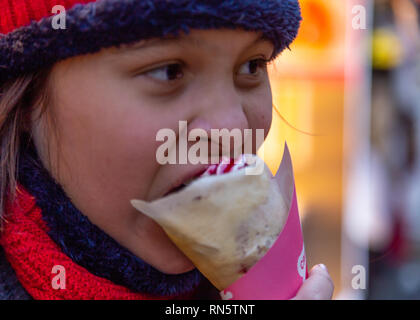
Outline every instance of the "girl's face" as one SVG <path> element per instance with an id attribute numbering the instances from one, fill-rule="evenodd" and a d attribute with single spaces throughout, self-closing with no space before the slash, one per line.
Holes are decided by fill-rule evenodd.
<path id="1" fill-rule="evenodd" d="M 172 243 L 161 228 L 153 221 L 133 208 L 130 203 L 131 199 L 155 200 L 165 194 L 184 178 L 203 169 L 206 165 L 160 165 L 156 159 L 156 152 L 162 142 L 156 141 L 156 133 L 165 127 L 178 133 L 179 121 L 188 121 L 188 132 L 197 128 L 205 129 L 209 136 L 211 129 L 263 129 L 266 135 L 271 124 L 272 110 L 272 95 L 266 68 L 263 61 L 272 57 L 273 45 L 256 33 L 236 30 L 195 30 L 178 38 L 156 39 L 140 42 L 133 45 L 103 50 L 99 53 L 71 58 L 56 64 L 52 70 L 50 88 L 53 95 L 49 112 L 53 115 L 59 136 L 58 140 L 48 131 L 44 117 L 33 125 L 34 141 L 43 162 L 63 188 L 76 207 L 96 225 L 133 253 L 162 272 L 170 274 L 180 274 L 191 270 L 195 267 Z M 48 144 L 52 154 L 58 154 L 58 161 L 48 160 Z"/>

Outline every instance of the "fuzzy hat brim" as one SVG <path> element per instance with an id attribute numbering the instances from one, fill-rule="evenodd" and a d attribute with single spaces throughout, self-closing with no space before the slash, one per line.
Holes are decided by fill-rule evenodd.
<path id="1" fill-rule="evenodd" d="M 288 47 L 297 35 L 301 19 L 301 15 L 298 0 L 155 0 L 142 1 L 134 0 L 100 0 L 84 4 L 77 4 L 66 12 L 66 28 L 56 30 L 52 28 L 53 15 L 38 21 L 33 21 L 29 24 L 0 37 L 0 83 L 26 73 L 33 72 L 66 58 L 83 54 L 98 52 L 100 49 L 168 35 L 178 35 L 182 31 L 188 33 L 190 29 L 202 29 L 239 28 L 249 31 L 261 31 L 264 37 L 272 41 L 275 47 L 275 56 Z"/>

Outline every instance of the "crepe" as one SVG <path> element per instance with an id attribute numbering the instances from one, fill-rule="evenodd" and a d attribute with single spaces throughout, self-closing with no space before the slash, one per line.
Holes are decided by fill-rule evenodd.
<path id="1" fill-rule="evenodd" d="M 236 281 L 264 256 L 277 239 L 285 224 L 289 210 L 287 197 L 262 159 L 254 155 L 247 155 L 248 160 L 250 156 L 255 163 L 252 168 L 248 167 L 218 175 L 203 176 L 195 180 L 183 189 L 158 200 L 150 202 L 139 200 L 131 200 L 132 205 L 138 210 L 151 218 L 160 225 L 175 244 L 194 264 L 207 279 L 219 290 L 223 290 Z M 263 169 L 256 175 L 258 168 Z"/>

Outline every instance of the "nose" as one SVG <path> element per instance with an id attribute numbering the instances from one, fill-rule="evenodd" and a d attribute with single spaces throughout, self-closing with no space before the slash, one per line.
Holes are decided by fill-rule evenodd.
<path id="1" fill-rule="evenodd" d="M 239 93 L 232 84 L 220 83 L 211 87 L 207 84 L 205 94 L 200 91 L 201 95 L 193 101 L 197 101 L 194 115 L 188 124 L 188 133 L 196 132 L 202 139 L 208 139 L 209 154 L 211 157 L 224 156 L 232 158 L 236 158 L 239 154 L 243 153 L 243 146 L 248 139 L 252 139 L 252 135 L 250 136 L 251 125 L 249 121 L 243 101 Z"/>

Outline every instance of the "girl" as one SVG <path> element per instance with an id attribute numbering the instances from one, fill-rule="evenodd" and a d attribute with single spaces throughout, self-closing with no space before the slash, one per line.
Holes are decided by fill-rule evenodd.
<path id="1" fill-rule="evenodd" d="M 188 120 L 188 131 L 198 128 L 210 133 L 210 129 L 264 129 L 268 134 L 272 113 L 272 97 L 266 67 L 296 36 L 301 18 L 297 0 L 240 0 L 236 1 L 162 0 L 139 1 L 131 0 L 67 0 L 60 16 L 50 16 L 56 2 L 46 0 L 0 1 L 0 92 L 1 186 L 0 193 L 2 224 L 0 266 L 0 297 L 4 299 L 216 299 L 217 292 L 174 245 L 159 226 L 130 206 L 130 199 L 153 200 L 163 196 L 186 178 L 205 169 L 205 165 L 160 165 L 156 160 L 156 132 L 167 127 L 177 132 L 179 120 Z M 326 269 L 318 265 L 297 295 L 297 299 L 331 299 L 333 285 Z"/>

